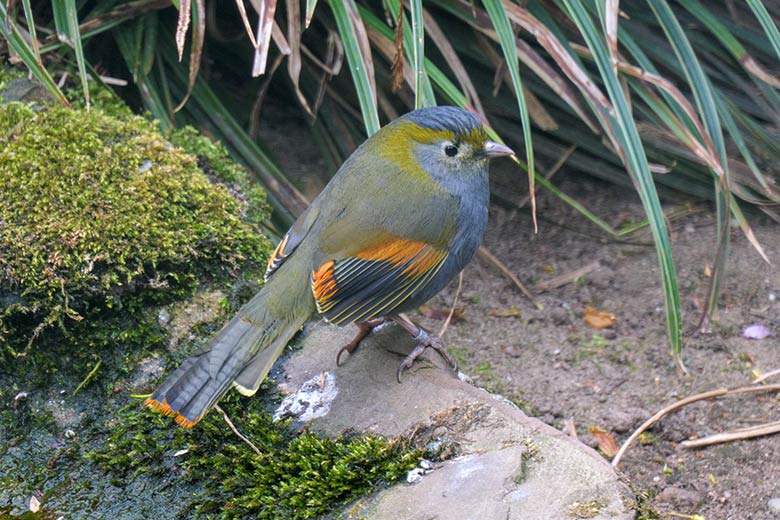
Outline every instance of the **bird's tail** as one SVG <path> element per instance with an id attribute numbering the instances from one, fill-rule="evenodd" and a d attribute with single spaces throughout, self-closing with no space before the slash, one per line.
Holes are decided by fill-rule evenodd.
<path id="1" fill-rule="evenodd" d="M 182 363 L 145 402 L 147 406 L 166 414 L 175 416 L 176 421 L 180 426 L 193 427 L 234 384 L 243 395 L 253 395 L 286 345 L 312 313 L 312 304 L 306 301 L 305 294 L 297 296 L 278 284 L 282 277 L 271 278 L 264 288 L 249 302 L 197 353 Z"/>

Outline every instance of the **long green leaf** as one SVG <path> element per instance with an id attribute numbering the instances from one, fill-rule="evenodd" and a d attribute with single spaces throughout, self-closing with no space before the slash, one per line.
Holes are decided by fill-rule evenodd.
<path id="1" fill-rule="evenodd" d="M 664 292 L 668 335 L 673 355 L 679 359 L 682 347 L 682 335 L 679 294 L 669 238 L 662 210 L 638 131 L 619 80 L 613 71 L 607 47 L 597 31 L 593 22 L 580 0 L 563 0 L 571 18 L 577 26 L 588 47 L 592 52 L 608 94 L 615 110 L 614 119 L 616 133 L 625 150 L 626 165 L 636 185 L 642 203 L 648 216 L 658 255 Z"/>
<path id="2" fill-rule="evenodd" d="M 767 11 L 761 0 L 747 0 L 747 3 L 752 10 L 764 30 L 776 53 L 778 58 L 780 58 L 780 33 L 778 30 L 776 25 Z"/>
<path id="3" fill-rule="evenodd" d="M 526 162 L 528 170 L 530 185 L 530 193 L 534 194 L 534 159 L 530 121 L 522 84 L 520 76 L 515 36 L 501 0 L 483 0 L 484 5 L 499 38 L 506 62 L 514 88 L 520 114 L 526 151 Z M 532 196 L 534 223 L 536 228 L 534 196 Z"/>
<path id="4" fill-rule="evenodd" d="M 412 65 L 415 75 L 415 108 L 419 109 L 425 106 L 422 86 L 425 74 L 424 61 L 425 54 L 424 53 L 424 23 L 422 11 L 422 0 L 410 0 L 412 31 L 414 39 L 413 54 L 413 61 Z"/>
<path id="5" fill-rule="evenodd" d="M 352 8 L 357 10 L 353 0 L 330 0 L 329 3 L 335 18 L 338 30 L 343 43 L 345 52 L 357 93 L 359 102 L 364 120 L 365 129 L 368 136 L 373 135 L 380 127 L 376 102 L 376 94 L 372 89 L 368 73 L 367 66 L 361 53 L 357 35 L 353 24 L 353 20 L 349 14 L 348 9 Z M 346 3 L 352 4 L 347 7 Z"/>
<path id="6" fill-rule="evenodd" d="M 305 28 L 309 27 L 311 21 L 318 2 L 317 0 L 306 0 L 305 21 Z"/>
<path id="7" fill-rule="evenodd" d="M 650 5 L 675 52 L 693 92 L 696 103 L 706 129 L 714 144 L 724 171 L 723 179 L 715 177 L 714 184 L 716 194 L 716 206 L 718 226 L 717 233 L 720 238 L 708 300 L 707 312 L 710 317 L 716 312 L 719 293 L 720 280 L 725 268 L 729 236 L 725 229 L 729 224 L 729 192 L 730 180 L 727 156 L 722 130 L 710 84 L 694 51 L 678 20 L 665 0 L 649 0 Z"/>
<path id="8" fill-rule="evenodd" d="M 79 26 L 77 9 L 75 0 L 64 0 L 52 2 L 52 8 L 57 32 L 60 40 L 65 40 L 70 47 L 75 51 L 76 60 L 86 106 L 88 111 L 90 107 L 90 102 L 88 80 L 86 63 L 83 51 L 82 41 Z"/>

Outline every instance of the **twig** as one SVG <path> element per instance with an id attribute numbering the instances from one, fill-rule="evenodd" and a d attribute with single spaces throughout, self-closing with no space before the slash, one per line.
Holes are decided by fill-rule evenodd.
<path id="1" fill-rule="evenodd" d="M 449 313 L 439 333 L 438 332 L 439 339 L 443 337 L 450 323 L 456 309 L 456 305 L 462 288 L 463 276 L 462 270 L 459 275 L 458 281 L 458 285 L 456 291 Z"/>
<path id="2" fill-rule="evenodd" d="M 696 448 L 721 443 L 752 438 L 776 433 L 780 432 L 780 421 L 776 421 L 756 426 L 738 429 L 731 432 L 720 433 L 693 440 L 688 440 L 681 442 L 681 446 L 685 448 Z"/>
<path id="3" fill-rule="evenodd" d="M 480 256 L 489 263 L 493 265 L 514 283 L 514 284 L 534 305 L 538 310 L 542 310 L 543 306 L 537 302 L 529 290 L 525 286 L 509 268 L 489 251 L 485 246 L 481 246 L 478 251 Z"/>
<path id="4" fill-rule="evenodd" d="M 579 278 L 601 267 L 601 263 L 597 260 L 589 263 L 582 267 L 566 273 L 564 273 L 549 280 L 543 281 L 536 284 L 535 289 L 540 292 L 556 288 L 575 281 Z"/>
<path id="5" fill-rule="evenodd" d="M 780 384 L 776 385 L 739 387 L 734 389 L 722 388 L 690 396 L 674 403 L 662 409 L 641 425 L 623 444 L 618 452 L 612 460 L 612 466 L 616 468 L 628 448 L 638 436 L 669 413 L 694 402 L 729 395 L 734 395 L 743 393 L 764 392 L 780 391 Z"/>
<path id="6" fill-rule="evenodd" d="M 102 363 L 102 359 L 99 359 L 95 366 L 73 392 L 70 396 L 74 396 L 94 377 Z"/>
<path id="7" fill-rule="evenodd" d="M 252 448 L 258 456 L 263 456 L 262 452 L 252 443 L 249 439 L 239 432 L 227 415 L 219 406 L 215 404 L 214 409 L 223 415 L 224 420 L 235 434 L 237 436 L 244 442 Z"/>
<path id="8" fill-rule="evenodd" d="M 753 381 L 753 385 L 754 384 L 762 382 L 767 379 L 776 375 L 780 374 L 780 369 L 776 369 L 766 373 L 757 378 Z"/>

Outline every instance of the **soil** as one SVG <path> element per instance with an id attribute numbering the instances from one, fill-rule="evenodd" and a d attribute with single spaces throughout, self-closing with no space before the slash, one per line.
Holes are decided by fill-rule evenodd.
<path id="1" fill-rule="evenodd" d="M 463 307 L 463 317 L 446 330 L 445 341 L 475 382 L 509 398 L 546 423 L 562 429 L 572 420 L 579 439 L 594 447 L 598 445 L 589 428 L 598 427 L 612 434 L 619 445 L 654 412 L 680 399 L 706 390 L 749 385 L 754 371 L 765 373 L 780 366 L 780 226 L 757 213 L 748 216 L 756 235 L 774 265 L 767 265 L 736 226 L 731 231 L 731 245 L 718 318 L 707 333 L 687 335 L 682 357 L 689 374 L 684 374 L 669 353 L 657 256 L 648 231 L 615 241 L 571 208 L 545 191 L 538 196 L 539 232 L 534 235 L 529 211 L 493 206 L 484 245 L 530 287 L 597 262 L 599 268 L 565 285 L 535 295 L 544 310 L 539 310 L 502 275 L 482 260 L 475 260 L 465 271 L 458 307 Z M 627 451 L 620 468 L 631 484 L 651 497 L 649 505 L 665 519 L 697 514 L 709 519 L 765 519 L 780 516 L 767 502 L 780 495 L 780 435 L 687 450 L 679 444 L 687 439 L 779 420 L 780 394 L 771 392 L 708 400 L 687 406 L 663 419 Z M 713 208 L 706 202 L 689 206 L 685 215 L 671 220 L 671 235 L 679 279 L 685 332 L 695 331 L 708 286 L 707 265 L 712 263 L 716 237 Z M 643 220 L 644 213 L 637 196 L 627 189 L 564 173 L 554 179 L 557 185 L 614 226 Z M 524 181 L 515 174 L 496 173 L 494 191 L 509 199 L 521 200 Z M 616 325 L 601 330 L 587 327 L 582 315 L 587 305 L 615 314 Z M 434 312 L 450 308 L 458 284 L 454 282 L 428 305 Z M 773 333 L 764 340 L 743 339 L 742 328 L 751 323 L 764 323 Z M 417 316 L 430 330 L 440 330 L 442 320 Z M 514 308 L 520 309 L 520 316 L 490 316 Z M 679 203 L 667 199 L 665 210 L 680 209 Z"/>

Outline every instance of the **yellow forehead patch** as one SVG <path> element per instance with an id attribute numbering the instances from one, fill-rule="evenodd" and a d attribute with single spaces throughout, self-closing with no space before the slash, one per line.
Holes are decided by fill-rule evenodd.
<path id="1" fill-rule="evenodd" d="M 475 149 L 481 149 L 487 140 L 486 132 L 482 129 L 474 129 L 466 134 L 460 134 L 447 130 L 438 130 L 422 127 L 410 121 L 404 121 L 397 124 L 392 130 L 382 137 L 382 143 L 379 147 L 379 152 L 383 157 L 404 167 L 412 167 L 413 158 L 412 147 L 415 143 L 424 144 L 433 144 L 445 140 L 467 142 Z"/>

